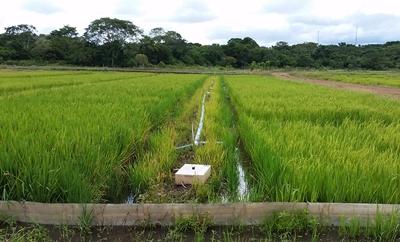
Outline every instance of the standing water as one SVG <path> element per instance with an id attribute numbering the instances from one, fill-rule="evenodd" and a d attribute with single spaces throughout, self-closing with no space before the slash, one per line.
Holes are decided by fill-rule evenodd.
<path id="1" fill-rule="evenodd" d="M 241 201 L 243 201 L 247 199 L 248 197 L 248 185 L 246 179 L 244 170 L 240 160 L 240 153 L 238 148 L 235 149 L 237 163 L 238 179 L 239 179 L 238 184 L 238 189 L 237 187 L 238 195 L 238 199 Z"/>
<path id="2" fill-rule="evenodd" d="M 136 197 L 131 193 L 130 193 L 125 202 L 127 204 L 134 204 L 136 199 Z"/>

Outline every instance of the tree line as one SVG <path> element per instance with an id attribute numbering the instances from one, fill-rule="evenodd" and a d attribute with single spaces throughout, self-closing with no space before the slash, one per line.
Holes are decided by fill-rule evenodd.
<path id="1" fill-rule="evenodd" d="M 38 34 L 35 26 L 24 24 L 6 27 L 4 33 L 0 34 L 0 64 L 53 64 L 51 63 L 85 66 L 99 66 L 122 67 L 180 65 L 219 66 L 239 68 L 282 68 L 286 67 L 352 69 L 359 68 L 377 70 L 400 68 L 400 41 L 394 41 L 381 44 L 358 45 L 343 43 L 336 45 L 322 45 L 310 42 L 292 45 L 282 41 L 270 47 L 260 46 L 256 41 L 249 37 L 241 38 L 232 38 L 225 44 L 203 45 L 186 41 L 180 34 L 174 31 L 167 31 L 162 28 L 154 28 L 148 34 L 144 34 L 143 30 L 129 21 L 112 18 L 102 18 L 92 21 L 83 35 L 79 35 L 76 28 L 68 25 L 47 34 Z"/>

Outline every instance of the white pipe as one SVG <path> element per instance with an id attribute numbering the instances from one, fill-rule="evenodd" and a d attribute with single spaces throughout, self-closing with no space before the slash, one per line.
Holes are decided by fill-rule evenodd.
<path id="1" fill-rule="evenodd" d="M 177 150 L 182 149 L 188 148 L 193 146 L 193 144 L 188 144 L 184 145 L 176 147 Z M 203 145 L 207 143 L 208 142 L 204 141 L 199 141 L 199 146 L 200 144 Z M 216 144 L 223 144 L 223 142 L 221 141 L 217 141 Z"/>
<path id="2" fill-rule="evenodd" d="M 204 123 L 205 106 L 205 101 L 207 93 L 203 95 L 202 106 L 200 120 L 198 128 L 196 134 L 195 138 L 194 143 L 196 146 L 200 144 L 200 141 L 201 133 Z"/>
<path id="3" fill-rule="evenodd" d="M 175 148 L 178 149 L 176 150 L 183 149 L 193 146 L 193 144 L 186 144 L 188 145 L 183 145 Z"/>

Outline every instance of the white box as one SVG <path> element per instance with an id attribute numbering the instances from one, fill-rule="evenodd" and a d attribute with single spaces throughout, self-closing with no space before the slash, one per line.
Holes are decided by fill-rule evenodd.
<path id="1" fill-rule="evenodd" d="M 204 184 L 207 180 L 209 177 L 211 173 L 211 166 L 209 165 L 193 164 L 184 164 L 175 174 L 175 183 L 179 185 L 184 184 L 192 184 L 197 183 Z"/>

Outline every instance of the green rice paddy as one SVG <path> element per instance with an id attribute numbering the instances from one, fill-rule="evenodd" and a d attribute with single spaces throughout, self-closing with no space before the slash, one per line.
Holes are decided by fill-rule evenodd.
<path id="1" fill-rule="evenodd" d="M 81 71 L 3 71 L 0 74 L 0 189 L 2 200 L 23 200 L 43 202 L 124 202 L 130 195 L 137 202 L 214 202 L 237 201 L 239 181 L 238 162 L 243 163 L 250 192 L 246 199 L 252 201 L 283 201 L 400 203 L 400 106 L 397 100 L 377 96 L 282 80 L 270 76 L 244 75 L 211 76 L 195 74 L 169 74 Z M 174 172 L 184 163 L 212 164 L 212 175 L 206 184 L 183 188 L 174 185 Z M 379 84 L 396 86 L 397 73 L 368 73 L 342 76 L 365 82 L 363 75 L 381 80 Z M 199 123 L 202 96 L 209 91 L 205 104 L 205 122 L 201 137 L 202 145 L 194 146 L 192 136 Z M 193 145 L 187 149 L 176 149 L 183 145 Z"/>
<path id="2" fill-rule="evenodd" d="M 378 72 L 366 71 L 340 71 L 334 70 L 336 71 L 298 71 L 293 73 L 296 75 L 303 76 L 308 78 L 326 80 L 336 81 L 350 83 L 369 85 L 378 85 L 396 87 L 400 87 L 400 73 L 398 72 L 382 71 Z"/>

